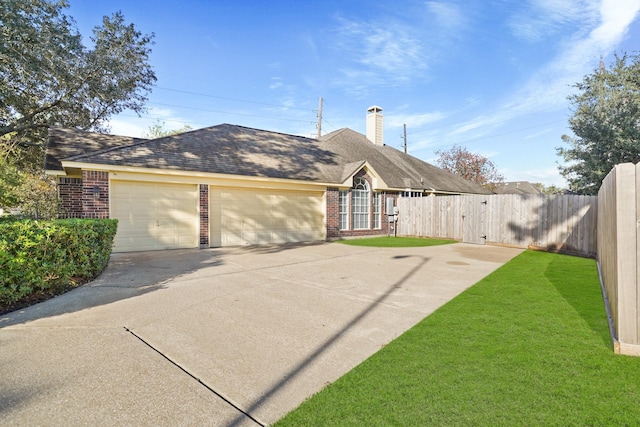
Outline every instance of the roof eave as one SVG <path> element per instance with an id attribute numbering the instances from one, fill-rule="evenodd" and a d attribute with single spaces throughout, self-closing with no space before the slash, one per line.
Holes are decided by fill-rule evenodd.
<path id="1" fill-rule="evenodd" d="M 179 170 L 177 169 L 168 169 L 150 168 L 131 166 L 125 166 L 68 161 L 62 160 L 62 166 L 66 171 L 58 175 L 68 175 L 67 170 L 83 170 L 102 171 L 118 173 L 145 174 L 188 177 L 207 179 L 214 179 L 218 178 L 228 180 L 263 182 L 269 181 L 274 182 L 303 184 L 308 186 L 325 187 L 335 187 L 337 183 L 331 182 L 317 181 L 294 179 L 276 178 L 261 176 L 252 176 L 205 172 Z"/>

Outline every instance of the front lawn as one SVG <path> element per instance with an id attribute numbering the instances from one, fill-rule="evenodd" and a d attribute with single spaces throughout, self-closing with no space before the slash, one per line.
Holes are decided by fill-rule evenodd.
<path id="1" fill-rule="evenodd" d="M 640 415 L 640 358 L 615 355 L 612 350 L 595 262 L 589 259 L 539 252 L 527 251 L 522 254 L 451 301 L 337 381 L 321 391 L 279 422 L 277 426 L 408 426 L 453 426 L 612 425 L 638 425 Z"/>
<path id="2" fill-rule="evenodd" d="M 409 237 L 403 237 L 381 236 L 383 237 L 363 238 L 357 239 L 339 240 L 336 242 L 348 245 L 357 246 L 380 247 L 412 247 L 433 246 L 446 244 L 459 243 L 455 240 L 447 239 L 419 238 Z"/>

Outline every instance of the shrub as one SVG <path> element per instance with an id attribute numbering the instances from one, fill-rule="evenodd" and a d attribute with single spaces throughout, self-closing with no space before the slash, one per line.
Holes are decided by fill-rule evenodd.
<path id="1" fill-rule="evenodd" d="M 94 278 L 103 271 L 109 260 L 117 227 L 117 220 L 109 219 L 22 220 L 6 219 L 0 221 L 0 311 L 33 297 L 50 296 L 58 294 Z"/>

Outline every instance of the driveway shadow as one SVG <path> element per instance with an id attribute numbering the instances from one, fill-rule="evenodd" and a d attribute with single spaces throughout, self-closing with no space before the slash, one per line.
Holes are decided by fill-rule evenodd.
<path id="1" fill-rule="evenodd" d="M 305 247 L 310 247 L 324 245 L 328 243 L 325 241 L 315 241 L 311 242 L 300 242 L 288 243 L 276 244 L 254 245 L 243 246 L 237 247 L 237 250 L 258 254 L 272 254 Z"/>
<path id="2" fill-rule="evenodd" d="M 121 300 L 135 297 L 164 288 L 168 282 L 177 277 L 189 274 L 202 268 L 223 265 L 222 252 L 215 249 L 200 250 L 195 248 L 186 250 L 171 250 L 112 254 L 108 265 L 101 275 L 93 281 L 54 298 L 26 308 L 3 314 L 0 318 L 0 328 L 48 317 L 74 312 L 115 302 Z"/>
<path id="3" fill-rule="evenodd" d="M 336 344 L 337 341 L 346 333 L 360 323 L 363 319 L 384 302 L 408 280 L 418 272 L 432 258 L 413 255 L 396 255 L 392 259 L 400 260 L 408 258 L 419 258 L 417 262 L 411 269 L 395 282 L 388 287 L 385 292 L 356 315 L 339 330 L 333 335 L 316 347 L 317 348 L 303 360 L 299 363 L 291 368 L 278 382 L 257 399 L 251 403 L 249 407 L 245 409 L 236 408 L 240 410 L 238 417 L 226 425 L 226 427 L 233 427 L 241 425 L 245 421 L 245 417 L 248 417 L 261 427 L 267 425 L 252 417 L 256 410 L 265 404 L 271 399 L 289 382 L 293 379 L 303 374 L 304 370 L 312 363 Z"/>

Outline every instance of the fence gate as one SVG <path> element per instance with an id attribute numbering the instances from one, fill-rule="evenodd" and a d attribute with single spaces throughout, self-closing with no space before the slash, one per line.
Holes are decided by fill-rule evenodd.
<path id="1" fill-rule="evenodd" d="M 462 239 L 463 243 L 486 244 L 486 224 L 487 198 L 476 196 L 465 196 L 461 198 L 462 216 L 463 221 L 462 222 L 463 234 Z"/>

